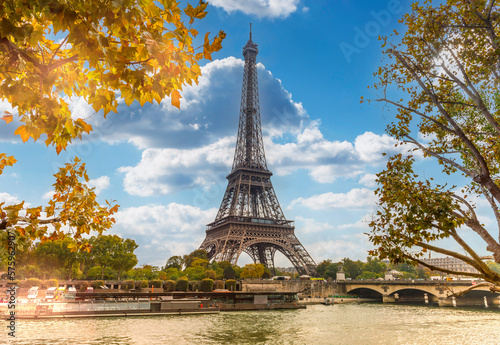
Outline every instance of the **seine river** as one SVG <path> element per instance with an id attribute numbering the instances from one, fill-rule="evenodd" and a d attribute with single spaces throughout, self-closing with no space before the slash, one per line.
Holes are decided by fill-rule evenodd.
<path id="1" fill-rule="evenodd" d="M 500 344 L 500 310 L 497 306 L 483 310 L 471 310 L 433 307 L 372 304 L 347 304 L 331 306 L 314 305 L 302 310 L 239 312 L 226 312 L 215 315 L 168 316 L 60 320 L 18 321 L 17 338 L 13 341 L 8 339 L 6 328 L 1 327 L 3 333 L 0 337 L 2 344 L 107 344 L 308 344 L 417 344 L 421 345 L 434 344 Z"/>

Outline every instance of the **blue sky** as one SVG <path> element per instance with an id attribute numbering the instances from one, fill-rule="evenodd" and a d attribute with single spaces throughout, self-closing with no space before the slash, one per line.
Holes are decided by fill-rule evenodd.
<path id="1" fill-rule="evenodd" d="M 378 105 L 360 104 L 360 97 L 375 98 L 366 87 L 375 83 L 373 73 L 381 63 L 382 54 L 378 37 L 401 29 L 398 19 L 409 10 L 410 2 L 403 0 L 378 1 L 318 0 L 213 0 L 208 8 L 208 15 L 195 26 L 200 32 L 224 30 L 227 34 L 221 51 L 212 55 L 213 60 L 204 63 L 199 85 L 182 90 L 181 110 L 172 107 L 168 98 L 160 104 L 140 106 L 137 102 L 128 107 L 122 101 L 118 114 L 109 114 L 105 121 L 100 113 L 96 115 L 83 99 L 71 99 L 74 114 L 90 119 L 94 132 L 58 155 L 41 142 L 23 144 L 13 136 L 14 124 L 0 124 L 2 152 L 13 153 L 19 162 L 0 176 L 0 199 L 9 202 L 25 200 L 32 205 L 46 204 L 53 180 L 52 175 L 61 164 L 78 155 L 87 163 L 89 175 L 101 199 L 116 200 L 121 206 L 111 233 L 134 239 L 140 245 L 137 252 L 140 264 L 163 265 L 170 256 L 187 254 L 198 247 L 205 237 L 205 225 L 214 219 L 227 184 L 225 177 L 231 169 L 237 130 L 243 69 L 242 48 L 248 40 L 249 22 L 253 23 L 253 40 L 258 46 L 260 106 L 268 166 L 274 174 L 272 181 L 287 219 L 295 220 L 297 236 L 318 264 L 325 259 L 339 260 L 345 257 L 364 260 L 371 246 L 363 233 L 368 231 L 367 221 L 375 208 L 374 174 L 383 169 L 385 160 L 381 152 L 394 152 L 394 141 L 383 132 L 392 117 L 391 110 Z M 277 266 L 292 266 L 284 257 L 277 257 Z M 239 264 L 250 263 L 249 257 L 241 257 Z M 1 110 L 9 108 L 4 103 Z"/>

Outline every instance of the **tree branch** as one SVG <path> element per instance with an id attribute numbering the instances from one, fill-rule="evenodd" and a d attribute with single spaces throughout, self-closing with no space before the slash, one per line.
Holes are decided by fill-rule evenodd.
<path id="1" fill-rule="evenodd" d="M 457 82 L 457 84 L 461 86 L 462 90 L 468 94 L 476 104 L 478 108 L 486 119 L 496 131 L 500 134 L 500 125 L 491 114 L 482 100 L 481 96 L 475 88 L 469 78 L 465 69 L 461 63 L 452 49 L 445 45 L 449 53 L 450 53 L 461 72 L 468 86 L 472 91 L 471 91 L 452 73 L 443 65 L 443 67 L 449 76 Z"/>
<path id="2" fill-rule="evenodd" d="M 470 258 L 466 256 L 453 251 L 434 246 L 424 242 L 417 242 L 416 245 L 431 251 L 449 256 L 451 256 L 461 260 L 467 263 L 475 268 L 479 270 L 477 265 L 475 261 Z"/>
<path id="3" fill-rule="evenodd" d="M 54 218 L 38 220 L 38 223 L 43 225 L 48 224 L 50 224 L 61 221 L 61 218 L 59 217 L 54 217 Z M 29 223 L 33 220 L 32 219 L 25 217 L 18 217 L 18 220 L 21 222 Z"/>
<path id="4" fill-rule="evenodd" d="M 48 64 L 50 66 L 55 57 L 60 49 L 66 42 L 69 36 L 68 34 L 57 48 L 53 55 L 52 56 Z"/>
<path id="5" fill-rule="evenodd" d="M 484 17 L 476 10 L 475 12 L 477 17 L 483 22 L 484 22 L 490 39 L 490 42 L 494 50 L 494 51 L 498 52 L 499 47 L 498 38 L 495 32 L 495 28 L 493 26 L 491 22 L 491 12 L 495 2 L 495 0 L 492 0 L 490 4 L 488 15 Z M 500 56 L 497 52 L 497 70 L 500 71 Z M 498 73 L 495 74 L 498 75 Z"/>
<path id="6" fill-rule="evenodd" d="M 483 194 L 487 200 L 490 204 L 492 210 L 493 210 L 497 223 L 499 230 L 499 242 L 500 240 L 500 212 L 497 205 L 495 201 L 488 192 L 483 186 L 480 186 L 482 190 Z"/>
<path id="7" fill-rule="evenodd" d="M 449 274 L 454 275 L 464 275 L 473 277 L 477 278 L 481 278 L 483 277 L 481 274 L 477 273 L 467 272 L 455 271 L 442 268 L 427 263 L 421 260 L 411 256 L 412 255 L 403 254 L 403 256 L 410 260 L 415 262 L 434 271 L 438 271 Z"/>
<path id="8" fill-rule="evenodd" d="M 410 142 L 419 147 L 421 150 L 430 155 L 451 165 L 461 171 L 472 178 L 477 175 L 474 173 L 452 160 L 442 156 L 435 152 L 428 149 L 420 143 L 411 137 L 407 135 L 406 138 L 408 138 Z"/>
<path id="9" fill-rule="evenodd" d="M 486 19 L 489 21 L 491 20 L 491 15 L 493 7 L 495 3 L 495 0 L 491 0 L 489 7 L 487 11 Z"/>
<path id="10" fill-rule="evenodd" d="M 492 181 L 487 163 L 484 158 L 474 144 L 465 134 L 460 127 L 443 107 L 439 102 L 436 95 L 430 91 L 411 67 L 406 59 L 399 52 L 394 49 L 389 49 L 389 53 L 393 54 L 397 59 L 409 72 L 422 89 L 432 100 L 439 111 L 447 120 L 450 123 L 457 133 L 456 134 L 465 145 L 467 146 L 474 156 L 481 169 L 481 173 L 474 177 L 474 181 L 484 185 L 499 202 L 500 200 L 500 188 Z"/>
<path id="11" fill-rule="evenodd" d="M 465 294 L 466 293 L 478 288 L 485 287 L 489 287 L 489 288 L 492 293 L 499 292 L 500 292 L 500 287 L 488 282 L 481 282 L 483 283 L 478 283 L 467 288 L 461 291 L 456 293 L 452 291 L 452 295 L 448 296 L 449 297 L 459 297 Z"/>
<path id="12" fill-rule="evenodd" d="M 396 102 L 390 100 L 386 98 L 381 98 L 376 100 L 377 102 L 381 102 L 381 101 L 394 105 L 399 108 L 407 110 L 420 116 L 434 123 L 443 130 L 450 133 L 457 135 L 456 131 L 446 126 L 435 119 L 416 110 L 402 105 Z"/>
<path id="13" fill-rule="evenodd" d="M 451 230 L 450 233 L 457 243 L 461 245 L 472 258 L 477 265 L 472 265 L 475 267 L 487 277 L 491 277 L 491 279 L 495 280 L 500 281 L 500 277 L 497 273 L 492 271 L 481 259 L 477 254 L 458 234 L 455 230 Z"/>

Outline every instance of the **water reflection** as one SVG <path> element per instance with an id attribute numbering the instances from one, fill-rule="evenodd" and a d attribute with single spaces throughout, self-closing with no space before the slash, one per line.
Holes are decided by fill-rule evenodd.
<path id="1" fill-rule="evenodd" d="M 230 312 L 212 315 L 172 316 L 57 320 L 19 320 L 17 333 L 18 337 L 12 342 L 5 331 L 0 336 L 0 344 L 97 344 L 101 345 L 118 344 L 122 345 L 143 344 L 347 344 L 482 344 L 500 344 L 500 310 L 491 308 L 483 310 L 469 310 L 433 307 L 373 304 L 345 305 L 329 306 L 309 306 L 306 310 Z"/>

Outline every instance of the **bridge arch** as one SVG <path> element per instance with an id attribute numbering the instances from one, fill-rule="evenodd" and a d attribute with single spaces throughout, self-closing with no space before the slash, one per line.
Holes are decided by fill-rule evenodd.
<path id="1" fill-rule="evenodd" d="M 345 292 L 349 295 L 354 295 L 358 296 L 362 298 L 376 298 L 382 300 L 383 294 L 384 293 L 382 293 L 376 289 L 368 287 L 356 287 L 358 288 L 351 289 Z"/>

